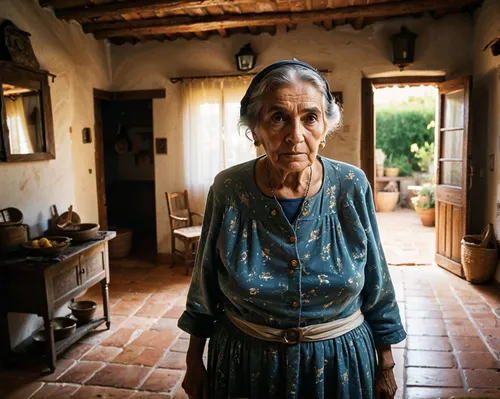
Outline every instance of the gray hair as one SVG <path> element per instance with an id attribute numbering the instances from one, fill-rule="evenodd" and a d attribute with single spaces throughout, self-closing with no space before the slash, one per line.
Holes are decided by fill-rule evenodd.
<path id="1" fill-rule="evenodd" d="M 251 93 L 246 114 L 240 118 L 239 127 L 245 129 L 245 135 L 250 139 L 252 134 L 259 125 L 259 114 L 263 104 L 263 98 L 264 94 L 278 87 L 295 84 L 299 81 L 311 84 L 314 87 L 321 92 L 323 100 L 324 116 L 327 128 L 327 134 L 331 133 L 341 125 L 341 110 L 334 100 L 329 98 L 325 82 L 318 74 L 311 70 L 297 65 L 285 65 L 269 72 L 262 80 Z"/>

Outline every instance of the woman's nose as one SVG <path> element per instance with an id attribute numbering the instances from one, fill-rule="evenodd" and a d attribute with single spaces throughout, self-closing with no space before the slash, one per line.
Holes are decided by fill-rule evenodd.
<path id="1" fill-rule="evenodd" d="M 296 144 L 300 143 L 304 141 L 303 131 L 303 127 L 302 124 L 300 120 L 292 120 L 289 125 L 288 128 L 287 136 L 286 137 L 286 141 Z"/>

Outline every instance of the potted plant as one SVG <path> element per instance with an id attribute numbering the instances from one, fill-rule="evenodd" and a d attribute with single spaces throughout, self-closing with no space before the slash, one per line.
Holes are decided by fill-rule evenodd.
<path id="1" fill-rule="evenodd" d="M 420 218 L 423 225 L 427 227 L 433 227 L 435 224 L 435 185 L 427 185 L 422 188 L 417 196 L 412 198 L 412 202 L 414 205 L 416 211 Z"/>
<path id="2" fill-rule="evenodd" d="M 376 171 L 377 177 L 383 177 L 384 175 L 384 164 L 386 157 L 386 155 L 382 149 L 376 149 L 375 157 L 376 159 Z"/>
<path id="3" fill-rule="evenodd" d="M 389 182 L 382 190 L 376 193 L 376 206 L 378 212 L 392 212 L 396 207 L 398 203 L 399 199 L 399 191 L 397 183 L 394 181 Z"/>
<path id="4" fill-rule="evenodd" d="M 396 157 L 393 161 L 393 155 L 391 154 L 385 161 L 385 169 L 384 169 L 386 177 L 397 177 L 399 174 L 399 168 L 396 161 Z"/>
<path id="5" fill-rule="evenodd" d="M 435 147 L 434 143 L 425 142 L 423 146 L 419 146 L 415 143 L 411 145 L 410 150 L 414 155 L 417 160 L 418 165 L 421 171 L 420 176 L 418 176 L 422 184 L 426 181 L 432 181 L 434 173 L 434 159 Z"/>

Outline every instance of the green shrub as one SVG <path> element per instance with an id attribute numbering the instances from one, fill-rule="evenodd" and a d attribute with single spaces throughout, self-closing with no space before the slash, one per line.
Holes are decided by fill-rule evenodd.
<path id="1" fill-rule="evenodd" d="M 404 157 L 410 164 L 412 170 L 416 171 L 420 170 L 417 160 L 411 150 L 412 144 L 417 144 L 420 148 L 425 142 L 434 143 L 434 132 L 432 125 L 435 116 L 434 109 L 417 107 L 404 107 L 403 109 L 397 108 L 387 108 L 377 109 L 376 116 L 376 137 L 377 147 L 383 150 L 385 154 L 392 154 L 394 159 L 400 157 Z"/>

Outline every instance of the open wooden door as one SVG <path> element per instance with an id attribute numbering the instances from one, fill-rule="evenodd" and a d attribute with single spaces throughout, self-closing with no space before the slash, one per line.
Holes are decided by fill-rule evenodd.
<path id="1" fill-rule="evenodd" d="M 97 194 L 98 206 L 98 214 L 100 229 L 103 230 L 108 230 L 108 223 L 106 199 L 106 189 L 104 167 L 104 151 L 103 140 L 102 117 L 102 104 L 103 100 L 96 96 L 94 99 L 95 123 L 94 127 L 95 137 L 95 151 L 96 173 Z"/>
<path id="2" fill-rule="evenodd" d="M 361 116 L 362 126 L 360 155 L 361 157 L 361 169 L 365 172 L 367 179 L 371 186 L 374 194 L 376 190 L 375 179 L 375 121 L 374 98 L 374 87 L 372 79 L 364 78 L 362 80 L 362 99 Z"/>
<path id="3" fill-rule="evenodd" d="M 470 143 L 469 136 L 471 77 L 466 77 L 443 82 L 438 85 L 439 91 L 439 99 L 437 149 L 436 202 L 437 217 L 436 228 L 436 264 L 464 278 L 460 257 L 462 237 L 468 233 L 469 219 L 469 191 L 471 187 L 472 175 L 472 169 L 470 169 Z"/>

